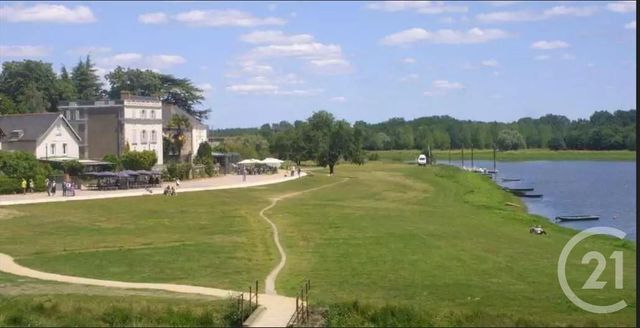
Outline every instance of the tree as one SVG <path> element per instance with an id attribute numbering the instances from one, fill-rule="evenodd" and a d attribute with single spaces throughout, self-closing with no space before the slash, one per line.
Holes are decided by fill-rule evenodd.
<path id="1" fill-rule="evenodd" d="M 83 166 L 79 161 L 75 160 L 71 160 L 69 161 L 65 161 L 62 166 L 65 173 L 69 174 L 71 176 L 77 176 L 82 172 L 84 168 Z"/>
<path id="2" fill-rule="evenodd" d="M 56 76 L 50 63 L 45 63 L 41 61 L 24 60 L 22 61 L 10 61 L 2 63 L 2 71 L 0 74 L 0 93 L 8 97 L 15 106 L 12 112 L 19 113 L 37 112 L 48 111 L 57 111 L 58 91 L 56 87 Z M 2 106 L 10 107 L 8 102 Z"/>
<path id="3" fill-rule="evenodd" d="M 80 60 L 76 66 L 72 69 L 71 80 L 75 90 L 77 98 L 81 100 L 95 100 L 99 98 L 102 90 L 102 85 L 96 73 L 96 69 L 90 59 L 90 56 L 87 55 L 85 61 Z"/>
<path id="4" fill-rule="evenodd" d="M 518 131 L 511 129 L 503 129 L 499 134 L 496 142 L 499 149 L 503 151 L 510 150 L 516 150 L 526 148 L 526 144 L 522 135 Z"/>
<path id="5" fill-rule="evenodd" d="M 44 181 L 51 173 L 51 168 L 48 164 L 44 164 L 38 161 L 36 157 L 31 153 L 20 151 L 0 151 L 0 178 L 6 177 L 0 180 L 0 183 L 13 183 L 15 187 L 19 187 L 18 183 L 23 179 L 27 180 L 33 179 L 37 190 L 44 190 Z M 0 192 L 4 193 L 16 191 L 10 186 L 0 186 Z"/>
<path id="6" fill-rule="evenodd" d="M 212 176 L 214 172 L 214 158 L 212 154 L 213 150 L 211 146 L 208 142 L 204 141 L 198 147 L 197 153 L 194 160 L 194 163 L 201 164 L 205 166 L 205 172 L 208 176 Z"/>
<path id="7" fill-rule="evenodd" d="M 65 67 L 62 65 L 60 77 L 56 81 L 58 93 L 58 99 L 65 101 L 69 101 L 74 100 L 78 98 L 74 84 L 69 75 Z"/>
<path id="8" fill-rule="evenodd" d="M 210 111 L 209 109 L 201 110 L 196 109 L 196 106 L 201 104 L 202 100 L 204 100 L 203 91 L 195 86 L 189 79 L 183 78 L 177 78 L 172 75 L 159 73 L 148 70 L 144 70 L 118 67 L 105 76 L 110 85 L 110 89 L 108 93 L 111 98 L 119 98 L 122 91 L 128 91 L 135 95 L 146 96 L 160 96 L 161 100 L 164 104 L 172 104 L 184 110 L 199 120 L 206 119 Z"/>
<path id="9" fill-rule="evenodd" d="M 562 150 L 566 149 L 566 145 L 564 139 L 558 136 L 554 136 L 549 140 L 548 145 L 549 149 L 554 150 Z"/>
<path id="10" fill-rule="evenodd" d="M 114 165 L 114 169 L 117 170 L 121 170 L 122 168 L 122 163 L 121 161 L 116 155 L 112 154 L 108 154 L 104 156 L 102 160 L 105 162 L 113 163 Z M 128 150 L 125 150 L 125 152 L 128 152 Z"/>
<path id="11" fill-rule="evenodd" d="M 178 158 L 180 158 L 182 151 L 186 138 L 185 131 L 191 129 L 191 124 L 189 120 L 186 116 L 178 114 L 174 114 L 170 119 L 167 126 L 171 131 L 166 139 L 163 138 L 163 142 L 168 141 L 169 143 L 168 148 L 169 146 L 170 153 L 177 154 Z M 163 143 L 163 147 L 165 146 Z"/>
<path id="12" fill-rule="evenodd" d="M 13 101 L 8 95 L 2 94 L 0 92 L 0 114 L 4 115 L 9 114 L 13 114 L 18 113 L 17 108 L 17 107 Z"/>
<path id="13" fill-rule="evenodd" d="M 320 111 L 314 113 L 308 120 L 309 124 L 309 128 L 307 132 L 309 143 L 309 151 L 318 164 L 322 166 L 328 166 L 330 175 L 334 173 L 334 167 L 340 159 L 348 160 L 355 163 L 364 163 L 364 153 L 362 150 L 362 136 L 358 134 L 354 134 L 354 130 L 345 120 L 336 121 L 333 115 L 325 111 Z"/>
<path id="14" fill-rule="evenodd" d="M 132 151 L 126 152 L 122 155 L 121 160 L 122 165 L 125 169 L 130 170 L 150 170 L 157 162 L 157 156 L 155 152 L 148 150 L 139 152 L 137 151 Z"/>

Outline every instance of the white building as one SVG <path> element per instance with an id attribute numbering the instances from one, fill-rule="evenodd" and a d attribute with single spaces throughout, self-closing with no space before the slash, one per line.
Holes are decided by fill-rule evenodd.
<path id="1" fill-rule="evenodd" d="M 81 138 L 62 114 L 56 113 L 32 113 L 30 114 L 6 115 L 0 117 L 0 129 L 4 134 L 1 142 L 0 149 L 7 150 L 23 151 L 32 153 L 39 159 L 79 159 L 79 145 Z"/>
<path id="2" fill-rule="evenodd" d="M 61 103 L 58 107 L 83 139 L 83 143 L 80 144 L 80 158 L 98 160 L 102 160 L 104 156 L 110 154 L 120 156 L 128 149 L 132 151 L 150 150 L 156 152 L 158 165 L 163 165 L 162 124 L 162 102 L 156 97 L 149 97 L 133 96 L 123 91 L 120 100 L 82 101 Z"/>
<path id="3" fill-rule="evenodd" d="M 172 132 L 173 129 L 169 128 L 168 126 L 171 119 L 174 115 L 178 115 L 186 117 L 190 124 L 191 128 L 187 131 L 185 131 L 186 141 L 181 152 L 185 160 L 193 161 L 201 143 L 208 141 L 208 126 L 204 124 L 188 113 L 175 105 L 166 104 L 162 106 L 163 116 L 163 127 L 165 132 Z"/>

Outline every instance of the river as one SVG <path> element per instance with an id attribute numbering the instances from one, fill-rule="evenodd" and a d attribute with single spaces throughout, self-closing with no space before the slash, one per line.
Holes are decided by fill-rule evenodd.
<path id="1" fill-rule="evenodd" d="M 617 228 L 627 233 L 626 239 L 636 241 L 636 161 L 523 161 L 519 162 L 497 162 L 498 171 L 497 180 L 498 184 L 509 187 L 532 187 L 536 189 L 530 193 L 543 194 L 543 198 L 522 198 L 530 213 L 541 215 L 553 220 L 556 216 L 567 215 L 596 215 L 601 218 L 596 221 L 562 222 L 558 224 L 580 230 L 592 227 L 605 226 Z M 493 161 L 474 161 L 475 167 L 493 168 Z M 522 181 L 512 182 L 502 182 L 502 178 L 518 178 Z M 465 161 L 465 165 L 469 166 L 471 162 Z"/>

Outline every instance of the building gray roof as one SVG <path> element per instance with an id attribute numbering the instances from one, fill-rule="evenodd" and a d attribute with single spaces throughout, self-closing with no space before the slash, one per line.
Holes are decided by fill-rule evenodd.
<path id="1" fill-rule="evenodd" d="M 208 126 L 201 122 L 191 115 L 182 109 L 175 105 L 171 104 L 163 104 L 162 112 L 163 111 L 162 117 L 163 121 L 163 126 L 166 127 L 171 118 L 174 114 L 181 115 L 187 117 L 192 126 L 204 129 L 208 129 Z"/>
<path id="2" fill-rule="evenodd" d="M 36 141 L 50 130 L 55 122 L 60 118 L 80 141 L 80 138 L 76 132 L 65 118 L 59 113 L 30 113 L 26 114 L 4 115 L 0 116 L 0 128 L 6 134 L 5 141 Z M 22 131 L 21 136 L 15 140 L 12 140 L 13 136 L 12 131 L 18 130 Z"/>

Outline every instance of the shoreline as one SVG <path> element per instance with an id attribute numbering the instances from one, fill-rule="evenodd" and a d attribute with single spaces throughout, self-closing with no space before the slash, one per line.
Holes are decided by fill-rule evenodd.
<path id="1" fill-rule="evenodd" d="M 515 151 L 500 151 L 496 152 L 496 161 L 510 162 L 517 161 L 636 161 L 636 151 L 622 150 L 609 150 L 603 151 L 581 150 L 568 150 L 554 151 L 546 149 L 526 149 Z M 373 154 L 378 154 L 381 161 L 405 161 L 414 160 L 422 152 L 419 150 L 381 150 L 379 151 L 369 151 Z M 474 149 L 474 160 L 493 160 L 493 150 L 489 149 Z M 449 154 L 449 150 L 432 150 L 437 162 L 448 162 Z M 461 159 L 462 149 L 451 150 L 451 160 L 459 162 Z M 464 149 L 464 158 L 466 162 L 471 160 L 471 149 Z"/>

